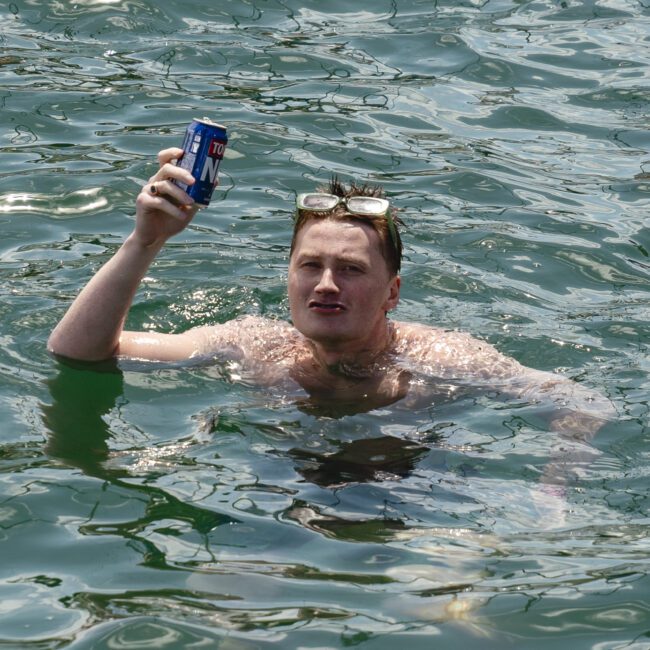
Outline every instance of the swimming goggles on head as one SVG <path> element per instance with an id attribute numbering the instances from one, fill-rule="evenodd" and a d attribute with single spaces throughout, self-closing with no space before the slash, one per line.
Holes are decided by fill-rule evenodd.
<path id="1" fill-rule="evenodd" d="M 395 249 L 399 250 L 396 227 L 389 209 L 390 205 L 388 200 L 376 197 L 362 196 L 342 197 L 327 193 L 304 193 L 297 196 L 296 204 L 298 210 L 304 210 L 316 212 L 327 212 L 336 208 L 339 204 L 343 203 L 350 214 L 354 215 L 377 216 L 385 216 L 391 240 Z"/>
<path id="2" fill-rule="evenodd" d="M 374 197 L 360 196 L 346 197 L 342 197 L 326 193 L 307 193 L 297 195 L 297 209 L 302 210 L 321 212 L 331 211 L 336 208 L 339 204 L 343 203 L 350 214 L 382 216 L 388 213 L 389 207 L 389 202 L 385 199 Z"/>

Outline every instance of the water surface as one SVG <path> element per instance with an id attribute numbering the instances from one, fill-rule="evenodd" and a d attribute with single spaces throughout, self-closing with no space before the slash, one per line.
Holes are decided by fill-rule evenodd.
<path id="1" fill-rule="evenodd" d="M 18 0 L 2 7 L 0 186 L 2 326 L 0 356 L 0 641 L 5 647 L 70 648 L 214 647 L 225 648 L 431 648 L 650 648 L 648 506 L 649 165 L 647 120 L 650 7 L 646 1 L 537 1 L 437 2 L 418 0 L 306 3 L 289 0 L 159 3 L 152 0 Z M 470 393 L 452 401 L 439 394 L 426 408 L 400 406 L 352 415 L 313 412 L 274 390 L 262 391 L 221 367 L 68 366 L 47 355 L 45 339 L 77 292 L 131 231 L 134 196 L 155 169 L 155 152 L 180 143 L 186 122 L 206 114 L 228 125 L 231 140 L 216 201 L 163 251 L 143 283 L 128 326 L 174 332 L 251 313 L 286 319 L 286 268 L 293 198 L 331 176 L 382 183 L 407 225 L 402 301 L 395 317 L 471 332 L 532 367 L 562 373 L 611 398 L 619 415 L 587 445 L 550 434 L 541 408 Z M 564 460 L 565 484 L 551 489 L 542 481 L 545 469 Z"/>

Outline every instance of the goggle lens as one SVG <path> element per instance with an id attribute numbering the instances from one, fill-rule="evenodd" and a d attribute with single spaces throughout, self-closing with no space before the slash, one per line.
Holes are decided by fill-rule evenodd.
<path id="1" fill-rule="evenodd" d="M 386 200 L 372 197 L 352 197 L 347 199 L 346 205 L 349 211 L 353 213 L 376 215 L 382 215 L 388 210 L 388 203 Z"/>
<path id="2" fill-rule="evenodd" d="M 302 209 L 309 209 L 318 211 L 323 210 L 330 210 L 335 208 L 340 201 L 340 198 L 334 195 L 324 194 L 306 194 L 300 196 L 300 203 L 299 207 Z"/>

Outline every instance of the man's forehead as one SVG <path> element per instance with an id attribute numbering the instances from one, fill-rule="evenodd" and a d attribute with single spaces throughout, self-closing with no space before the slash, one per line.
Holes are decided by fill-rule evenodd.
<path id="1" fill-rule="evenodd" d="M 321 238 L 325 232 L 328 238 L 333 239 L 366 241 L 376 239 L 375 243 L 379 243 L 379 238 L 375 230 L 371 225 L 352 218 L 348 219 L 324 219 L 314 219 L 307 221 L 297 236 L 304 239 Z"/>
<path id="2" fill-rule="evenodd" d="M 378 252 L 380 248 L 380 240 L 377 234 L 371 226 L 358 222 L 343 220 L 331 220 L 316 220 L 308 222 L 297 235 L 296 248 L 315 247 L 326 249 L 335 248 L 377 249 Z"/>

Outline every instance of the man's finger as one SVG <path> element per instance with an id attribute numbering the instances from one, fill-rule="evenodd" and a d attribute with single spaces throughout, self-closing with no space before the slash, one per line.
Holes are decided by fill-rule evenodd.
<path id="1" fill-rule="evenodd" d="M 177 147 L 174 147 L 162 150 L 157 155 L 159 164 L 162 166 L 173 161 L 181 158 L 183 154 L 183 150 Z"/>
<path id="2" fill-rule="evenodd" d="M 189 185 L 194 184 L 195 180 L 189 171 L 176 166 L 170 163 L 166 163 L 151 177 L 149 182 L 151 183 L 173 179 Z"/>

